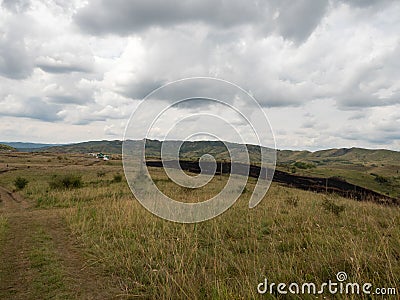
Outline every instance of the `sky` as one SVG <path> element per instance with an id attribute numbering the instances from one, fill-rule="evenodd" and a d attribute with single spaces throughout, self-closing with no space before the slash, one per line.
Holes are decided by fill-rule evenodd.
<path id="1" fill-rule="evenodd" d="M 211 77 L 226 80 L 239 86 L 255 98 L 268 118 L 279 149 L 319 149 L 349 147 L 382 148 L 400 151 L 400 2 L 396 0 L 271 0 L 267 1 L 209 0 L 112 0 L 65 1 L 59 0 L 0 0 L 0 141 L 16 141 L 54 143 L 68 143 L 92 140 L 106 140 L 122 139 L 130 117 L 146 95 L 167 83 L 190 77 Z M 168 112 L 173 120 L 191 113 L 213 110 L 210 104 L 193 104 L 175 107 Z M 198 131 L 202 131 L 202 122 L 192 121 Z M 221 126 L 220 139 L 229 139 L 225 134 Z M 181 124 L 180 135 L 187 128 Z"/>

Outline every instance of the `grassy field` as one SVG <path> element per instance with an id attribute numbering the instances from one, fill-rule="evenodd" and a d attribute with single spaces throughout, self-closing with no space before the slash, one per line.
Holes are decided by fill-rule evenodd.
<path id="1" fill-rule="evenodd" d="M 30 183 L 19 193 L 30 200 L 35 209 L 61 210 L 66 225 L 76 241 L 83 247 L 88 265 L 96 265 L 107 275 L 118 279 L 121 298 L 171 299 L 247 299 L 258 298 L 257 285 L 266 278 L 271 282 L 313 282 L 317 284 L 336 279 L 336 274 L 340 271 L 346 272 L 351 282 L 372 283 L 374 287 L 399 287 L 400 277 L 400 208 L 386 207 L 366 202 L 358 202 L 331 195 L 318 194 L 289 188 L 273 184 L 263 201 L 254 209 L 248 209 L 248 202 L 254 182 L 250 179 L 245 191 L 235 205 L 224 214 L 209 221 L 197 224 L 178 224 L 162 220 L 144 209 L 133 197 L 124 179 L 119 177 L 123 172 L 120 160 L 100 161 L 86 155 L 7 153 L 0 155 L 0 170 L 8 170 L 0 175 L 0 185 L 10 190 L 15 189 L 13 182 L 19 176 L 26 178 Z M 169 181 L 162 170 L 151 168 L 151 174 L 160 189 L 181 201 L 201 201 L 214 195 L 226 182 L 227 176 L 217 177 L 205 188 L 195 191 L 179 188 Z M 39 230 L 36 235 L 42 246 L 40 251 L 31 253 L 32 262 L 45 259 L 47 266 L 56 265 L 55 286 L 63 274 L 51 249 L 51 243 L 46 234 Z M 51 184 L 55 179 L 71 174 L 80 179 L 81 186 L 76 188 L 52 188 Z M 6 220 L 0 216 L 0 239 Z M 66 292 L 61 284 L 58 288 L 60 298 Z M 313 172 L 328 174 L 328 170 L 316 168 Z M 289 299 L 275 294 L 264 297 Z M 348 299 L 346 295 L 337 295 L 337 299 Z M 307 299 L 305 294 L 293 299 Z M 52 289 L 51 283 L 42 283 Z M 42 274 L 50 270 L 45 266 Z M 376 295 L 371 298 L 382 299 Z"/>
<path id="2" fill-rule="evenodd" d="M 7 232 L 7 227 L 8 229 L 7 218 L 4 216 L 0 215 L 0 252 L 2 248 L 2 242 Z"/>

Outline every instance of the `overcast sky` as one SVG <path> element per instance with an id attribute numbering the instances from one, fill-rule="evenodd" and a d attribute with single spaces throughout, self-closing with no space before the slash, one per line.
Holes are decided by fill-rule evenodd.
<path id="1" fill-rule="evenodd" d="M 106 139 L 122 139 L 125 127 L 130 115 L 141 99 L 154 89 L 168 82 L 187 77 L 208 76 L 228 80 L 242 87 L 257 99 L 268 116 L 276 138 L 277 147 L 281 149 L 317 149 L 354 146 L 400 150 L 400 1 L 378 0 L 297 0 L 246 1 L 230 0 L 171 0 L 90 0 L 86 1 L 38 0 L 0 0 L 0 141 L 20 141 L 62 143 Z M 174 114 L 184 113 L 185 108 L 176 108 Z"/>

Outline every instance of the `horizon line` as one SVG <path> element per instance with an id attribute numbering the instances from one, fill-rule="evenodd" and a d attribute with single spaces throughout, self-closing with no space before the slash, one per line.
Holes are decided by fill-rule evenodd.
<path id="1" fill-rule="evenodd" d="M 33 142 L 29 141 L 28 142 L 18 141 L 0 141 L 0 144 L 9 143 L 35 144 L 47 145 L 52 146 L 68 146 L 73 145 L 90 142 L 125 142 L 121 139 L 101 139 L 99 140 L 88 140 L 76 142 L 60 143 Z M 315 152 L 322 151 L 337 149 L 337 150 L 344 149 L 353 149 L 376 150 L 383 150 L 396 152 L 400 152 L 400 150 L 396 150 L 384 148 L 366 148 L 358 146 L 350 146 L 346 147 L 335 147 L 321 148 L 314 150 L 303 148 L 297 148 L 299 149 L 294 148 L 290 149 L 291 148 L 282 148 L 276 147 L 276 151 L 305 151 L 313 153 Z M 183 142 L 217 142 L 237 144 L 242 144 L 236 142 L 216 140 L 189 140 Z M 167 141 L 175 141 L 179 142 L 183 140 L 175 139 L 168 140 L 148 139 L 146 140 L 162 142 Z M 269 147 L 249 143 L 245 143 L 246 145 L 259 146 L 267 148 L 271 148 Z M 125 141 L 140 141 L 144 139 L 128 139 Z"/>

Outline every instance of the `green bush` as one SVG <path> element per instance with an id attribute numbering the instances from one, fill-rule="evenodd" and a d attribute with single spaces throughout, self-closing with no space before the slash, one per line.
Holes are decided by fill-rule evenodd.
<path id="1" fill-rule="evenodd" d="M 25 188 L 25 187 L 28 183 L 29 181 L 25 178 L 21 177 L 17 177 L 14 181 L 14 184 L 17 190 L 21 190 Z"/>
<path id="2" fill-rule="evenodd" d="M 375 175 L 375 176 L 374 180 L 379 183 L 381 184 L 388 183 L 389 181 L 386 177 L 378 175 Z"/>
<path id="3" fill-rule="evenodd" d="M 52 179 L 49 183 L 50 188 L 55 189 L 66 189 L 79 188 L 83 185 L 81 176 L 79 175 L 72 174 L 68 174 L 66 175 L 61 175 L 63 176 L 55 175 L 54 175 Z"/>
<path id="4" fill-rule="evenodd" d="M 98 171 L 97 174 L 98 177 L 104 177 L 106 173 L 105 171 L 101 170 L 102 171 Z"/>
<path id="5" fill-rule="evenodd" d="M 294 163 L 294 166 L 300 169 L 306 169 L 315 168 L 315 165 L 311 163 L 308 163 L 299 161 Z"/>
<path id="6" fill-rule="evenodd" d="M 322 204 L 322 205 L 327 212 L 330 212 L 338 216 L 345 210 L 345 206 L 343 205 L 339 205 L 335 203 L 334 202 L 333 200 L 326 198 L 325 198 L 323 203 Z"/>
<path id="7" fill-rule="evenodd" d="M 121 182 L 122 180 L 122 175 L 118 173 L 116 174 L 115 174 L 113 178 L 113 182 Z"/>

